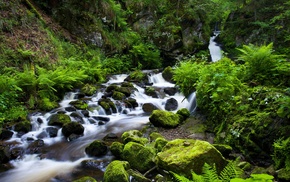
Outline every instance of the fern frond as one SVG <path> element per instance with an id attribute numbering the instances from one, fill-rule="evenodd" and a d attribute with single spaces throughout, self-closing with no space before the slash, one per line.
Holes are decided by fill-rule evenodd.
<path id="1" fill-rule="evenodd" d="M 172 174 L 175 180 L 175 181 L 180 182 L 193 182 L 187 178 L 186 177 L 173 172 L 170 172 L 170 174 Z"/>
<path id="2" fill-rule="evenodd" d="M 206 163 L 205 163 L 202 170 L 203 171 L 203 175 L 201 176 L 203 176 L 205 181 L 211 182 L 215 182 L 220 181 L 218 175 L 215 165 L 213 167 Z"/>
<path id="3" fill-rule="evenodd" d="M 192 178 L 193 182 L 207 182 L 203 179 L 205 178 L 201 175 L 199 175 L 194 172 L 192 172 Z"/>
<path id="4" fill-rule="evenodd" d="M 228 182 L 229 181 L 233 178 L 239 177 L 241 173 L 241 172 L 236 166 L 234 161 L 232 161 L 228 163 L 221 172 L 219 178 L 221 180 L 224 182 Z"/>

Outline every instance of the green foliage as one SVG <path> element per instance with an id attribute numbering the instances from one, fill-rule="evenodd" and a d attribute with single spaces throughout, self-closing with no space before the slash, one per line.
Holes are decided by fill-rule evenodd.
<path id="1" fill-rule="evenodd" d="M 222 173 L 218 174 L 217 170 L 214 165 L 213 167 L 206 163 L 204 164 L 201 175 L 199 175 L 194 172 L 192 172 L 192 180 L 190 180 L 183 176 L 175 173 L 174 172 L 170 172 L 173 176 L 176 181 L 181 182 L 192 182 L 190 181 L 197 182 L 225 182 L 229 181 L 234 178 L 238 177 L 241 175 L 241 171 L 236 165 L 235 161 L 232 161 L 228 163 L 221 172 Z"/>
<path id="2" fill-rule="evenodd" d="M 277 111 L 278 116 L 280 117 L 287 118 L 289 119 L 290 117 L 290 98 L 289 96 L 285 96 L 279 99 L 280 106 L 278 110 Z"/>
<path id="3" fill-rule="evenodd" d="M 272 157 L 275 163 L 275 167 L 278 169 L 283 168 L 285 167 L 288 171 L 290 168 L 290 137 L 286 139 L 279 139 L 275 141 L 273 145 L 274 149 L 274 152 Z"/>
<path id="4" fill-rule="evenodd" d="M 205 67 L 201 70 L 200 75 L 199 81 L 196 88 L 197 90 L 197 102 L 201 109 L 203 109 L 210 113 L 209 116 L 218 118 L 223 117 L 224 118 L 233 108 L 231 107 L 235 104 L 234 97 L 237 96 L 244 89 L 244 85 L 239 78 L 242 67 L 236 66 L 230 59 L 224 58 L 215 64 L 212 64 Z"/>
<path id="5" fill-rule="evenodd" d="M 141 43 L 137 45 L 134 45 L 130 51 L 131 55 L 132 55 L 133 63 L 135 63 L 135 65 L 133 66 L 137 67 L 139 63 L 140 64 L 142 65 L 142 69 L 151 69 L 160 68 L 162 64 L 161 65 L 160 53 L 159 51 L 154 45 L 150 44 L 145 44 Z"/>
<path id="6" fill-rule="evenodd" d="M 272 76 L 272 71 L 276 66 L 278 62 L 277 61 L 282 58 L 282 56 L 273 54 L 273 44 L 271 43 L 268 45 L 259 47 L 251 44 L 249 45 L 244 45 L 242 49 L 238 49 L 241 53 L 241 55 L 237 58 L 240 60 L 244 62 L 247 69 L 247 76 L 246 80 L 251 80 L 256 81 L 263 84 L 266 80 Z"/>
<path id="7" fill-rule="evenodd" d="M 174 72 L 173 78 L 177 85 L 181 86 L 180 87 L 181 92 L 186 96 L 190 95 L 195 89 L 198 81 L 199 81 L 201 70 L 205 65 L 202 63 L 193 62 L 193 63 L 189 61 L 182 61 L 178 66 L 173 72 Z"/>
<path id="8" fill-rule="evenodd" d="M 238 178 L 231 179 L 230 182 L 272 182 L 274 178 L 273 176 L 266 174 L 251 174 L 251 177 L 246 179 Z"/>
<path id="9" fill-rule="evenodd" d="M 129 71 L 132 65 L 132 62 L 130 60 L 126 59 L 128 57 L 124 56 L 120 57 L 121 56 L 113 56 L 115 57 L 107 58 L 102 61 L 102 68 L 104 68 L 105 69 L 107 73 L 124 73 Z"/>

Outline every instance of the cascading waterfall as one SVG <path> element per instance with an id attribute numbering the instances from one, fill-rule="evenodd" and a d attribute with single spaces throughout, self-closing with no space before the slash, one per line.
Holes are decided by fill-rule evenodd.
<path id="1" fill-rule="evenodd" d="M 210 37 L 209 46 L 208 46 L 210 53 L 212 62 L 215 62 L 221 59 L 222 57 L 222 52 L 221 48 L 217 43 L 216 41 L 215 43 L 215 40 L 220 33 L 220 32 L 217 27 L 217 23 L 213 32 L 213 36 Z"/>
<path id="2" fill-rule="evenodd" d="M 137 100 L 138 106 L 133 109 L 125 107 L 117 101 L 112 99 L 114 103 L 119 105 L 117 112 L 109 115 L 98 105 L 98 100 L 102 98 L 103 94 L 102 89 L 92 96 L 85 99 L 90 107 L 95 109 L 88 110 L 90 117 L 85 117 L 79 109 L 75 111 L 82 116 L 82 124 L 84 128 L 84 135 L 72 141 L 67 141 L 62 134 L 61 129 L 57 129 L 57 133 L 53 137 L 48 134 L 48 129 L 56 128 L 48 125 L 50 116 L 57 113 L 64 113 L 70 116 L 73 122 L 79 122 L 69 115 L 73 112 L 66 109 L 71 107 L 70 102 L 78 99 L 78 92 L 70 92 L 65 95 L 63 100 L 59 103 L 59 107 L 47 113 L 35 113 L 29 117 L 33 127 L 32 131 L 20 136 L 15 131 L 12 138 L 4 142 L 8 145 L 12 145 L 16 148 L 22 148 L 24 152 L 23 156 L 9 162 L 14 168 L 0 174 L 0 182 L 7 182 L 15 181 L 28 182 L 35 182 L 52 181 L 56 182 L 65 181 L 71 181 L 75 179 L 70 175 L 83 161 L 89 159 L 85 152 L 85 148 L 93 141 L 97 139 L 102 139 L 109 133 L 121 134 L 125 131 L 132 129 L 140 129 L 149 122 L 149 115 L 142 110 L 142 105 L 146 103 L 151 103 L 160 109 L 165 109 L 165 104 L 167 99 L 172 98 L 176 99 L 178 103 L 178 107 L 174 112 L 181 108 L 187 108 L 191 110 L 195 108 L 192 103 L 188 102 L 183 95 L 178 92 L 172 95 L 164 94 L 164 90 L 169 87 L 173 88 L 175 85 L 164 80 L 161 74 L 152 74 L 149 79 L 153 87 L 163 93 L 159 95 L 159 98 L 154 98 L 145 94 L 145 88 L 135 85 L 136 91 L 129 96 Z M 97 167 L 101 172 L 96 178 L 101 180 L 106 166 L 114 157 L 109 153 L 105 156 L 100 158 L 93 158 L 100 161 Z M 113 83 L 118 84 L 122 83 L 128 75 L 115 75 L 103 86 L 107 86 Z M 38 141 L 43 144 L 39 153 L 27 152 L 31 143 Z M 102 125 L 89 122 L 95 117 L 104 117 L 110 121 Z"/>

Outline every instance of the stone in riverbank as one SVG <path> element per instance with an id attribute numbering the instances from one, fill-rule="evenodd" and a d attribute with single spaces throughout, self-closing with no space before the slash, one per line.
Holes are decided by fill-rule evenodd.
<path id="1" fill-rule="evenodd" d="M 204 141 L 191 139 L 177 139 L 168 142 L 163 148 L 161 152 L 158 153 L 156 159 L 158 167 L 170 171 L 172 171 L 176 173 L 184 175 L 187 177 L 191 177 L 191 170 L 198 174 L 201 174 L 204 163 L 211 165 L 215 164 L 218 171 L 220 171 L 226 166 L 227 162 L 218 150 L 209 143 Z"/>
<path id="2" fill-rule="evenodd" d="M 128 162 L 127 161 L 123 161 L 115 160 L 108 165 L 104 174 L 104 182 L 129 182 L 129 175 L 127 171 L 125 171 L 130 169 L 130 166 Z"/>
<path id="3" fill-rule="evenodd" d="M 102 156 L 106 154 L 108 150 L 108 148 L 105 143 L 99 140 L 95 140 L 95 141 L 91 143 L 87 148 L 86 146 L 85 152 L 90 156 L 94 157 L 98 157 Z"/>
<path id="4" fill-rule="evenodd" d="M 61 127 L 65 124 L 71 122 L 71 120 L 69 116 L 65 114 L 55 114 L 51 116 L 50 116 L 49 120 L 48 125 L 54 126 L 58 126 Z"/>
<path id="5" fill-rule="evenodd" d="M 73 134 L 78 135 L 83 135 L 84 131 L 84 127 L 79 123 L 75 122 L 72 122 L 64 124 L 64 126 L 62 128 L 62 132 L 65 137 L 68 137 Z"/>
<path id="6" fill-rule="evenodd" d="M 180 117 L 179 115 L 168 111 L 158 110 L 154 110 L 149 118 L 150 121 L 154 126 L 159 127 L 169 128 L 173 128 L 178 126 L 180 122 Z"/>

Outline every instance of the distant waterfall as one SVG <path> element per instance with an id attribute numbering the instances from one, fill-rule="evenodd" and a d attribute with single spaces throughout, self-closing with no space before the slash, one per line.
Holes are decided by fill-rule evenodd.
<path id="1" fill-rule="evenodd" d="M 221 59 L 222 57 L 222 52 L 221 48 L 217 43 L 216 41 L 215 43 L 215 40 L 220 33 L 219 29 L 218 28 L 217 24 L 216 23 L 215 28 L 213 32 L 213 36 L 210 37 L 209 45 L 208 48 L 210 52 L 212 62 L 215 62 Z"/>

